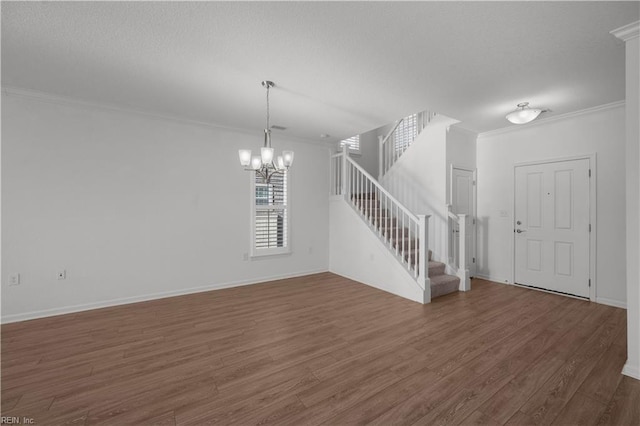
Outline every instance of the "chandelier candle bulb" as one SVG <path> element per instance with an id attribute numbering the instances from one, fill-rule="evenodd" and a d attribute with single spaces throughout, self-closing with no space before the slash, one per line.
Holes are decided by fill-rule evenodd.
<path id="1" fill-rule="evenodd" d="M 278 156 L 277 158 L 277 162 L 276 167 L 277 165 L 278 170 L 284 170 L 285 168 L 284 161 L 282 156 Z"/>
<path id="2" fill-rule="evenodd" d="M 274 153 L 274 149 L 270 147 L 262 147 L 261 150 L 261 154 L 262 164 L 269 164 L 273 162 Z"/>
<path id="3" fill-rule="evenodd" d="M 259 170 L 262 166 L 262 162 L 260 157 L 258 156 L 253 156 L 251 162 L 251 168 L 254 170 Z"/>
<path id="4" fill-rule="evenodd" d="M 246 167 L 247 165 L 248 167 L 251 162 L 251 150 L 245 149 L 240 149 L 239 151 L 239 155 L 240 163 L 241 165 Z"/>
<path id="5" fill-rule="evenodd" d="M 284 166 L 288 168 L 289 167 L 292 165 L 294 157 L 294 152 L 292 151 L 283 151 L 283 158 Z"/>

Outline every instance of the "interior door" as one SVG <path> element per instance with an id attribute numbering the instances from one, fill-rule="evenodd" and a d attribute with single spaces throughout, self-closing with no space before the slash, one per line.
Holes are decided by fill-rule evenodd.
<path id="1" fill-rule="evenodd" d="M 475 276 L 475 204 L 474 200 L 475 196 L 475 180 L 473 171 L 454 167 L 452 170 L 452 212 L 456 214 L 463 214 L 467 215 L 466 225 L 466 255 L 467 263 L 466 267 L 469 271 L 471 276 Z M 459 266 L 459 227 L 455 224 L 452 230 L 453 234 L 451 239 L 453 252 L 454 264 Z"/>
<path id="2" fill-rule="evenodd" d="M 515 283 L 542 288 L 588 298 L 590 266 L 589 253 L 590 184 L 589 159 L 573 160 L 521 166 L 515 168 Z"/>

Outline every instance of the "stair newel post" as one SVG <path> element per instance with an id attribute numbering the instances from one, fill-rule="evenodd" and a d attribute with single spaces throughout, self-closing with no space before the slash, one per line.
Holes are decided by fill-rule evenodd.
<path id="1" fill-rule="evenodd" d="M 459 250 L 459 254 L 458 277 L 460 278 L 460 282 L 459 291 L 466 291 L 470 290 L 470 283 L 469 270 L 467 269 L 466 242 L 467 215 L 463 214 L 459 214 L 459 245 L 458 243 Z"/>
<path id="2" fill-rule="evenodd" d="M 430 303 L 431 299 L 431 290 L 430 281 L 428 277 L 428 229 L 429 215 L 417 215 L 419 222 L 418 232 L 419 246 L 416 258 L 418 263 L 418 279 L 420 284 L 424 291 L 424 303 Z"/>
<path id="3" fill-rule="evenodd" d="M 448 237 L 447 241 L 448 245 L 448 264 L 454 264 L 455 250 L 455 238 L 454 233 L 455 225 L 450 215 L 452 212 L 452 207 L 451 203 L 446 205 L 448 214 L 447 219 L 447 231 Z"/>
<path id="4" fill-rule="evenodd" d="M 348 148 L 346 145 L 343 147 L 342 158 L 342 192 L 345 200 L 349 201 L 350 196 L 349 191 L 349 186 L 348 163 L 347 159 L 348 157 Z"/>

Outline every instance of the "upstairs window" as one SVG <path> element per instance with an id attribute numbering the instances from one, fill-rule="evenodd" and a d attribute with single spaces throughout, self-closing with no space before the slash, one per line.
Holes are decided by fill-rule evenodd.
<path id="1" fill-rule="evenodd" d="M 256 256 L 289 253 L 288 232 L 288 172 L 273 175 L 268 183 L 256 172 L 253 178 L 253 205 L 252 212 L 253 216 L 252 243 L 252 256 Z"/>
<path id="2" fill-rule="evenodd" d="M 347 146 L 351 152 L 352 151 L 360 152 L 360 144 L 359 135 L 356 135 L 349 138 L 340 141 L 340 147 L 343 148 Z"/>

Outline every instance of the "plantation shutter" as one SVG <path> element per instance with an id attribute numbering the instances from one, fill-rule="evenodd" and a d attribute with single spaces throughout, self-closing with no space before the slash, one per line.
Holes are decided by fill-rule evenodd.
<path id="1" fill-rule="evenodd" d="M 360 150 L 359 141 L 359 135 L 356 135 L 349 138 L 345 139 L 340 142 L 340 147 L 348 146 L 350 150 L 358 151 Z"/>
<path id="2" fill-rule="evenodd" d="M 396 129 L 393 136 L 395 144 L 395 149 L 401 152 L 407 149 L 409 145 L 413 142 L 417 135 L 417 114 L 413 114 L 405 118 Z"/>
<path id="3" fill-rule="evenodd" d="M 273 175 L 267 184 L 259 174 L 255 173 L 255 212 L 254 235 L 254 247 L 256 251 L 271 249 L 285 248 L 288 246 L 287 189 L 287 172 Z"/>

